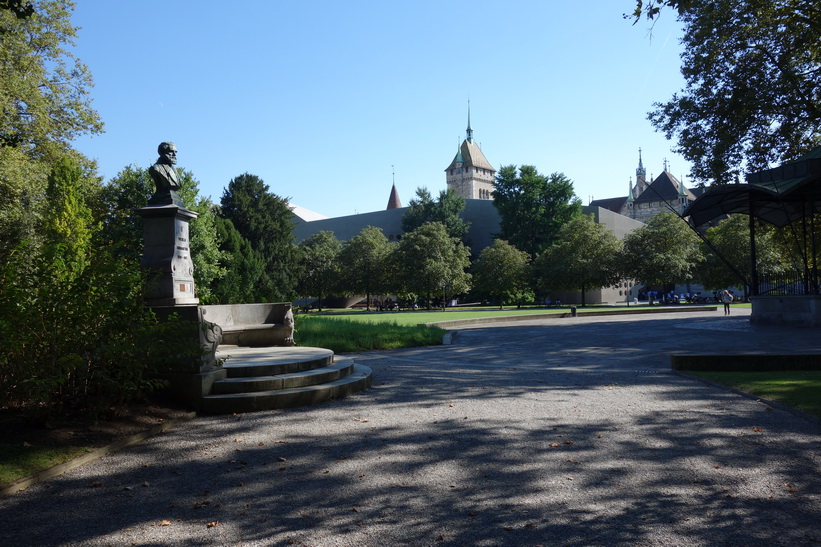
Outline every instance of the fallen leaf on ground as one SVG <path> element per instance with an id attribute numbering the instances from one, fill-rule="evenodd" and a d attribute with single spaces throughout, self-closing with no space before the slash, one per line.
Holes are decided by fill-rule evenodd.
<path id="1" fill-rule="evenodd" d="M 213 521 L 208 523 L 207 522 L 207 527 L 210 528 L 211 528 L 215 527 L 219 525 L 219 522 L 217 521 Z"/>

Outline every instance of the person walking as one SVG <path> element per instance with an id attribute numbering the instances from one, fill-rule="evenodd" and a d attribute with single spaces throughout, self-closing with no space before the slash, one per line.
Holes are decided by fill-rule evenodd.
<path id="1" fill-rule="evenodd" d="M 726 288 L 722 293 L 721 300 L 724 306 L 724 311 L 725 315 L 730 315 L 730 304 L 733 300 L 733 297 Z"/>

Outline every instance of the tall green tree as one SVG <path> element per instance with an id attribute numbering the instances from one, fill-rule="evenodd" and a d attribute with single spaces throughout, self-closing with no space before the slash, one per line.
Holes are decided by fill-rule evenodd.
<path id="1" fill-rule="evenodd" d="M 496 239 L 493 244 L 482 250 L 472 269 L 474 288 L 498 299 L 501 310 L 506 303 L 513 303 L 520 304 L 528 300 L 532 301 L 534 294 L 530 286 L 531 277 L 530 272 L 530 257 L 526 252 L 518 250 L 504 240 Z"/>
<path id="2" fill-rule="evenodd" d="M 93 220 L 91 210 L 86 206 L 83 189 L 85 184 L 81 167 L 66 158 L 60 158 L 57 162 L 48 178 L 46 213 L 44 223 L 48 252 L 51 260 L 61 262 L 63 267 L 56 270 L 73 278 L 81 274 L 88 267 L 90 246 L 92 238 L 99 227 Z"/>
<path id="3" fill-rule="evenodd" d="M 678 283 L 684 283 L 694 280 L 699 263 L 703 260 L 698 237 L 679 217 L 672 213 L 661 213 L 651 218 L 646 224 L 627 235 L 624 240 L 621 263 L 626 277 L 635 279 L 647 286 L 653 286 Z"/>
<path id="4" fill-rule="evenodd" d="M 544 291 L 557 290 L 580 290 L 582 306 L 586 305 L 585 291 L 615 284 L 621 279 L 620 256 L 622 244 L 613 233 L 603 225 L 597 224 L 591 215 L 583 215 L 570 221 L 560 228 L 555 242 L 534 260 L 534 269 L 539 288 Z"/>
<path id="5" fill-rule="evenodd" d="M 69 148 L 69 143 L 79 135 L 102 132 L 102 123 L 98 114 L 91 106 L 90 89 L 94 84 L 89 70 L 69 49 L 77 35 L 77 28 L 71 25 L 70 17 L 75 5 L 71 1 L 38 0 L 29 3 L 24 17 L 12 6 L 0 6 L 0 89 L 5 90 L 0 95 L 0 144 L 5 147 L 19 148 L 32 158 L 52 158 Z"/>
<path id="6" fill-rule="evenodd" d="M 413 293 L 424 296 L 430 309 L 431 298 L 440 293 L 457 294 L 469 291 L 471 284 L 471 275 L 466 271 L 470 264 L 470 249 L 457 238 L 449 236 L 446 226 L 438 222 L 429 222 L 404 235 L 397 248 L 395 263 L 399 269 L 402 285 L 406 292 Z"/>
<path id="7" fill-rule="evenodd" d="M 534 166 L 524 165 L 518 168 L 514 165 L 500 167 L 494 186 L 493 201 L 500 216 L 501 238 L 534 257 L 548 247 L 554 240 L 561 226 L 581 214 L 581 201 L 574 193 L 572 181 L 563 174 L 556 173 L 546 176 L 539 173 Z"/>
<path id="8" fill-rule="evenodd" d="M 220 264 L 225 273 L 215 281 L 213 291 L 215 303 L 224 304 L 232 304 L 261 302 L 264 298 L 264 294 L 259 291 L 265 276 L 265 261 L 261 255 L 253 249 L 252 244 L 238 232 L 231 221 L 218 216 L 214 219 L 219 247 L 223 257 Z"/>
<path id="9" fill-rule="evenodd" d="M 411 200 L 402 220 L 403 231 L 410 232 L 428 222 L 439 222 L 443 224 L 451 237 L 458 237 L 464 241 L 470 227 L 470 223 L 463 220 L 462 216 L 466 203 L 465 199 L 457 194 L 451 187 L 440 192 L 438 199 L 434 200 L 426 187 L 419 187 L 416 192 L 416 197 Z"/>
<path id="10" fill-rule="evenodd" d="M 676 150 L 693 164 L 691 175 L 701 181 L 734 182 L 747 172 L 765 169 L 774 164 L 795 159 L 821 143 L 821 28 L 821 5 L 815 0 L 717 0 L 710 2 L 651 2 L 654 8 L 665 5 L 677 8 L 684 27 L 683 37 L 682 72 L 687 86 L 665 103 L 657 103 L 649 118 L 655 127 L 677 142 Z"/>
<path id="11" fill-rule="evenodd" d="M 381 229 L 373 226 L 366 226 L 358 234 L 345 242 L 339 256 L 340 269 L 339 278 L 339 286 L 341 291 L 352 295 L 365 295 L 367 300 L 366 307 L 370 311 L 371 296 L 387 291 L 389 285 L 390 259 L 393 246 L 384 235 Z"/>
<path id="12" fill-rule="evenodd" d="M 246 173 L 231 179 L 221 198 L 221 215 L 230 221 L 241 235 L 248 240 L 253 248 L 265 261 L 265 272 L 259 289 L 263 299 L 267 301 L 291 301 L 295 295 L 298 276 L 298 253 L 292 233 L 293 228 L 292 215 L 287 199 L 270 192 L 268 185 L 258 176 Z"/>
<path id="13" fill-rule="evenodd" d="M 96 111 L 92 108 L 89 92 L 93 84 L 89 70 L 69 51 L 78 30 L 69 23 L 74 4 L 66 1 L 44 0 L 29 2 L 10 0 L 0 5 L 0 262 L 9 255 L 10 250 L 26 239 L 39 239 L 48 176 L 54 166 L 65 156 L 80 166 L 86 179 L 90 176 L 93 163 L 71 149 L 70 142 L 77 136 L 102 132 L 102 123 Z"/>
<path id="14" fill-rule="evenodd" d="M 299 287 L 302 295 L 308 297 L 318 297 L 318 311 L 322 311 L 322 298 L 333 292 L 336 287 L 340 268 L 338 259 L 342 248 L 342 244 L 331 231 L 321 231 L 300 242 L 299 247 L 301 254 L 301 278 Z"/>

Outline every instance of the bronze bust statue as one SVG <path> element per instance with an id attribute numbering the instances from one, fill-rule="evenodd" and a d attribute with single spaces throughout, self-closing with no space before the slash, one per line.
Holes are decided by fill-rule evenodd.
<path id="1" fill-rule="evenodd" d="M 158 151 L 159 157 L 155 164 L 149 168 L 149 173 L 154 181 L 156 189 L 154 194 L 149 201 L 149 205 L 177 205 L 184 208 L 184 205 L 177 193 L 180 187 L 178 175 L 174 167 L 176 163 L 177 149 L 173 142 L 163 142 L 158 147 Z"/>

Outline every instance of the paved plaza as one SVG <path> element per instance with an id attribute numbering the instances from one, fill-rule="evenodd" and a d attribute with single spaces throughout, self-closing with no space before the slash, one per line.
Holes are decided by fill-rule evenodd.
<path id="1" fill-rule="evenodd" d="M 719 312 L 556 319 L 460 328 L 448 346 L 357 354 L 356 360 L 374 369 L 374 387 L 353 397 L 307 408 L 195 419 L 163 434 L 0 501 L 0 545 L 299 545 L 328 546 L 461 545 L 816 545 L 821 543 L 821 428 L 817 420 L 670 371 L 670 353 L 778 353 L 821 352 L 820 329 L 751 326 L 748 310 L 736 310 L 728 317 Z"/>

